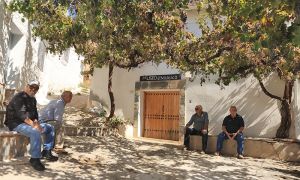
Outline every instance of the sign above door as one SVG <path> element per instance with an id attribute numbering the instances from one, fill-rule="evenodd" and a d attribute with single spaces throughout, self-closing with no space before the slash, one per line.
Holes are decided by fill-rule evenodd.
<path id="1" fill-rule="evenodd" d="M 164 81 L 175 80 L 179 80 L 181 79 L 181 75 L 179 74 L 170 74 L 166 75 L 154 75 L 140 76 L 140 81 Z"/>

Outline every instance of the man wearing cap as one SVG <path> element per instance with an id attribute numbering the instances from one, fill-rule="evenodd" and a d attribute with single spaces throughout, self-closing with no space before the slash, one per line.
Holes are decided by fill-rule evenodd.
<path id="1" fill-rule="evenodd" d="M 190 135 L 198 135 L 202 136 L 202 149 L 201 153 L 205 153 L 206 152 L 208 136 L 208 125 L 209 121 L 208 117 L 208 113 L 203 111 L 202 107 L 201 105 L 197 105 L 195 108 L 195 114 L 193 114 L 190 120 L 186 125 L 186 130 L 184 138 L 184 144 L 187 149 L 190 149 L 189 144 L 190 146 Z M 193 123 L 193 128 L 188 128 L 192 125 Z"/>
<path id="2" fill-rule="evenodd" d="M 54 150 L 58 153 L 65 153 L 67 152 L 63 150 L 63 132 L 62 128 L 63 120 L 63 116 L 66 103 L 67 104 L 71 102 L 73 96 L 71 91 L 64 91 L 61 95 L 59 99 L 57 99 L 50 101 L 48 105 L 43 108 L 39 113 L 39 121 L 41 122 L 54 121 L 55 133 L 55 141 Z"/>
<path id="3" fill-rule="evenodd" d="M 37 102 L 34 96 L 37 92 L 39 88 L 39 81 L 31 81 L 26 85 L 24 90 L 16 94 L 9 103 L 6 110 L 6 118 L 5 125 L 12 131 L 16 131 L 21 134 L 30 138 L 30 152 L 31 156 L 30 163 L 32 167 L 36 170 L 41 171 L 45 170 L 45 166 L 40 162 L 41 154 L 41 143 L 42 139 L 40 135 L 45 134 L 45 139 L 43 147 L 44 149 L 45 158 L 50 161 L 57 161 L 58 157 L 53 156 L 51 152 L 53 147 L 54 137 L 54 127 L 48 124 L 38 122 L 38 114 L 36 106 Z"/>

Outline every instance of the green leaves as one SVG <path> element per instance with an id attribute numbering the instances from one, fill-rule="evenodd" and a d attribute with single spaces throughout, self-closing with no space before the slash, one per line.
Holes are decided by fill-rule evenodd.
<path id="1" fill-rule="evenodd" d="M 199 25 L 202 30 L 202 36 L 197 40 L 184 44 L 183 52 L 184 56 L 180 59 L 188 63 L 183 62 L 177 63 L 178 67 L 187 70 L 199 72 L 204 75 L 211 74 L 218 74 L 219 78 L 216 82 L 222 85 L 246 76 L 253 73 L 256 77 L 264 77 L 273 72 L 277 72 L 284 79 L 293 79 L 299 76 L 300 61 L 298 55 L 300 40 L 300 28 L 298 23 L 300 14 L 297 15 L 295 9 L 296 0 L 284 1 L 286 0 L 269 0 L 265 1 L 249 0 L 211 0 L 209 1 L 201 1 L 198 6 L 200 12 L 199 16 L 200 20 Z M 207 27 L 207 18 L 211 23 L 212 29 Z M 225 47 L 232 47 L 227 51 L 220 51 Z"/>
<path id="2" fill-rule="evenodd" d="M 150 0 L 142 1 L 129 0 L 119 1 L 120 0 L 92 1 L 88 0 L 74 1 L 73 5 L 65 1 L 49 1 L 31 0 L 23 1 L 13 0 L 10 5 L 10 10 L 18 12 L 22 14 L 34 24 L 33 29 L 34 35 L 40 37 L 48 42 L 48 50 L 55 53 L 60 53 L 70 47 L 74 47 L 77 53 L 85 57 L 85 62 L 91 65 L 91 68 L 98 67 L 111 63 L 122 68 L 130 68 L 135 67 L 144 62 L 150 61 L 159 62 L 162 60 L 168 61 L 176 56 L 178 43 L 186 37 L 183 23 L 180 16 L 183 7 L 187 5 L 188 0 L 176 0 L 154 1 Z M 67 11 L 71 7 L 76 11 L 76 18 L 67 15 Z"/>

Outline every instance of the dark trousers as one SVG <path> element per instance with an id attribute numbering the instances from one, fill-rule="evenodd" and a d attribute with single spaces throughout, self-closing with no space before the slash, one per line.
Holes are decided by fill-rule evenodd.
<path id="1" fill-rule="evenodd" d="M 190 135 L 197 135 L 202 136 L 202 147 L 203 151 L 205 151 L 207 147 L 208 135 L 209 134 L 204 134 L 200 131 L 197 130 L 193 128 L 188 128 L 187 127 L 186 132 L 184 136 L 184 144 L 188 149 L 190 145 Z"/>

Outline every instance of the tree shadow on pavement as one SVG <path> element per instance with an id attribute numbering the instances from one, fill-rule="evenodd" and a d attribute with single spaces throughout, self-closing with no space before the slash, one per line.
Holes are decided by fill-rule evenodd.
<path id="1" fill-rule="evenodd" d="M 121 138 L 113 137 L 68 137 L 66 143 L 69 148 L 65 149 L 69 152 L 69 154 L 61 156 L 58 162 L 51 163 L 47 162 L 46 165 L 47 170 L 44 172 L 38 172 L 33 170 L 28 163 L 13 165 L 4 163 L 0 168 L 1 176 L 7 177 L 10 175 L 16 176 L 21 174 L 27 177 L 31 177 L 37 179 L 127 179 L 140 179 L 144 180 L 153 179 L 217 179 L 259 179 L 263 178 L 257 171 L 250 168 L 248 164 L 233 157 L 217 157 L 210 155 L 202 155 L 197 152 L 184 151 L 179 149 L 177 145 L 167 145 L 138 141 L 133 141 Z M 254 159 L 257 164 L 261 164 L 264 160 Z M 272 171 L 279 171 L 274 169 L 269 169 Z M 283 174 L 289 172 L 282 172 Z"/>

